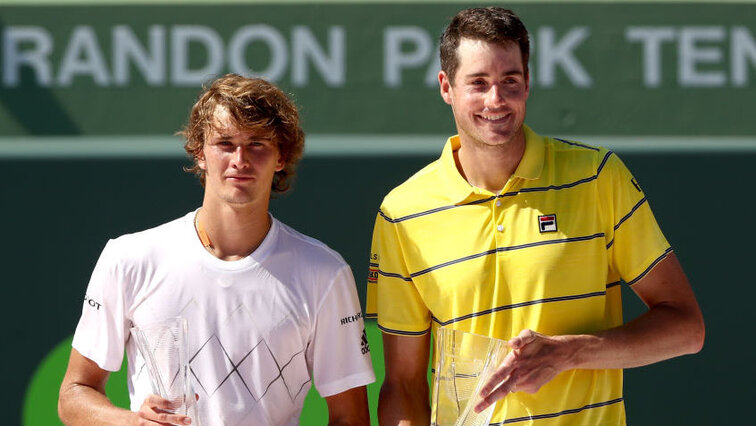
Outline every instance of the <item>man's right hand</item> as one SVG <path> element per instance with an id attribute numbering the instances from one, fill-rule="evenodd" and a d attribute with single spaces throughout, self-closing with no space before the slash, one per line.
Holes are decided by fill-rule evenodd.
<path id="1" fill-rule="evenodd" d="M 101 368 L 93 361 L 80 354 L 76 349 L 72 348 L 69 364 L 61 386 L 58 404 L 58 412 L 63 423 L 70 426 L 108 426 L 116 424 L 121 425 L 188 425 L 192 422 L 188 416 L 170 413 L 169 410 L 177 408 L 175 404 L 157 395 L 150 395 L 144 401 L 139 411 L 135 413 L 126 409 L 114 406 L 106 396 L 105 388 L 110 372 Z"/>
<path id="2" fill-rule="evenodd" d="M 138 416 L 136 425 L 140 426 L 155 425 L 187 425 L 191 424 L 191 418 L 187 416 L 179 414 L 173 414 L 172 411 L 179 407 L 180 403 L 174 402 L 158 395 L 150 394 L 144 401 L 137 413 Z"/>

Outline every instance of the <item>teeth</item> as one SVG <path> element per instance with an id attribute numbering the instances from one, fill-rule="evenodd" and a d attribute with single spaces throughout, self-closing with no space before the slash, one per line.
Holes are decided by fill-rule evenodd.
<path id="1" fill-rule="evenodd" d="M 493 121 L 501 119 L 505 117 L 507 115 L 505 114 L 501 114 L 499 115 L 482 115 L 483 118 L 487 120 Z"/>

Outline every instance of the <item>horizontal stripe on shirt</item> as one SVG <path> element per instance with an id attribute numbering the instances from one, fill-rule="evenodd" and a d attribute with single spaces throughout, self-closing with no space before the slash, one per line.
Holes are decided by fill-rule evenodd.
<path id="1" fill-rule="evenodd" d="M 502 311 L 540 304 L 576 300 L 604 296 L 606 295 L 606 291 L 598 291 L 588 293 L 555 297 L 534 300 L 501 306 L 481 311 L 472 313 L 445 321 L 442 321 L 434 316 L 432 316 L 432 320 L 441 326 L 445 326 L 454 323 L 472 318 L 491 314 Z M 620 284 L 618 281 L 613 283 L 607 284 L 606 288 L 608 289 Z"/>
<path id="2" fill-rule="evenodd" d="M 543 187 L 526 188 L 501 194 L 483 199 L 457 205 L 451 205 L 443 206 L 407 215 L 394 219 L 388 216 L 381 210 L 377 211 L 382 218 L 390 223 L 396 223 L 412 219 L 455 208 L 485 203 L 500 198 L 516 196 L 523 193 L 540 192 L 573 188 L 579 185 L 593 181 L 597 179 L 608 159 L 614 153 L 609 150 L 604 157 L 597 170 L 596 174 L 589 177 L 583 178 L 573 182 L 557 185 L 551 185 Z"/>
<path id="3" fill-rule="evenodd" d="M 502 422 L 494 423 L 490 423 L 489 426 L 497 426 L 516 423 L 526 421 L 539 420 L 553 418 L 565 415 L 572 414 L 591 409 L 603 407 L 622 402 L 624 398 L 617 398 L 612 400 L 591 404 L 589 404 L 579 408 L 564 410 L 556 413 L 552 413 L 536 415 L 532 415 L 527 417 L 523 417 L 508 419 Z"/>
<path id="4" fill-rule="evenodd" d="M 663 254 L 656 259 L 637 277 L 627 282 L 627 284 L 631 286 L 636 283 L 644 277 L 649 272 L 660 262 L 670 253 L 674 250 L 670 247 L 665 250 Z"/>
<path id="5" fill-rule="evenodd" d="M 408 282 L 417 277 L 441 268 L 466 261 L 501 252 L 505 252 L 534 247 L 555 244 L 587 241 L 590 240 L 604 237 L 605 233 L 597 233 L 592 235 L 553 240 L 541 241 L 505 247 L 501 247 L 489 250 L 446 262 L 412 273 L 407 277 L 397 273 L 383 271 L 379 269 L 378 273 L 384 276 L 398 278 Z"/>
<path id="6" fill-rule="evenodd" d="M 377 324 L 378 328 L 383 331 L 388 333 L 395 334 L 413 336 L 418 336 L 426 334 L 430 331 L 430 327 L 422 331 L 413 332 L 409 331 L 397 330 L 388 328 L 383 326 L 379 323 Z"/>

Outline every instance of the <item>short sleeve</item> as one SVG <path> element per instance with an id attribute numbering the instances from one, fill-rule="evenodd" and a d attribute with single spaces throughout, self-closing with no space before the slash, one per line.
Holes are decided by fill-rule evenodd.
<path id="1" fill-rule="evenodd" d="M 307 359 L 315 387 L 322 397 L 331 396 L 353 388 L 366 385 L 375 381 L 362 312 L 353 276 L 349 267 L 345 265 L 339 271 L 317 310 L 315 324 L 315 330 L 307 349 Z"/>
<path id="2" fill-rule="evenodd" d="M 367 286 L 367 318 L 377 318 L 379 328 L 384 332 L 397 335 L 418 336 L 426 334 L 430 329 L 431 316 L 411 277 L 402 245 L 400 224 L 390 218 L 383 206 L 376 218 L 371 249 L 368 281 Z"/>
<path id="3" fill-rule="evenodd" d="M 630 285 L 638 281 L 671 251 L 670 246 L 659 227 L 650 207 L 647 199 L 638 182 L 619 158 L 611 152 L 606 152 L 598 176 L 598 188 L 601 193 L 599 198 L 602 202 L 601 208 L 606 236 L 610 271 L 614 273 Z"/>
<path id="4" fill-rule="evenodd" d="M 92 360 L 105 370 L 112 371 L 118 371 L 121 367 L 123 358 L 125 342 L 128 336 L 130 323 L 125 315 L 125 305 L 124 278 L 118 262 L 114 241 L 110 240 L 106 246 L 100 256 L 91 276 L 84 298 L 82 313 L 74 335 L 72 346 L 84 356 Z"/>

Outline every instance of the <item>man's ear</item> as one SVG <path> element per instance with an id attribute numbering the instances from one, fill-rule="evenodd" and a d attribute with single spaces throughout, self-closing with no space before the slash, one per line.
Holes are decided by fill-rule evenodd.
<path id="1" fill-rule="evenodd" d="M 195 161 L 197 165 L 201 170 L 206 171 L 206 165 L 204 153 L 203 151 L 199 151 L 201 152 L 195 157 Z"/>
<path id="2" fill-rule="evenodd" d="M 448 76 L 444 71 L 440 71 L 438 75 L 439 84 L 441 97 L 447 104 L 452 105 L 452 87 L 451 82 Z"/>
<path id="3" fill-rule="evenodd" d="M 529 97 L 530 83 L 530 75 L 529 68 L 526 68 L 525 79 L 525 80 L 526 91 L 528 95 Z"/>

